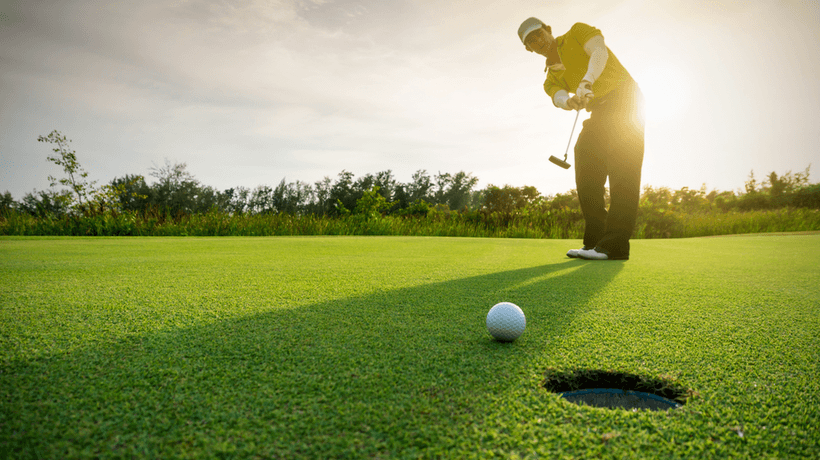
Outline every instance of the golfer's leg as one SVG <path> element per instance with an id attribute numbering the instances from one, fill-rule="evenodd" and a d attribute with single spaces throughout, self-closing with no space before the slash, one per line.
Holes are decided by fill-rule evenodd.
<path id="1" fill-rule="evenodd" d="M 604 234 L 607 218 L 607 213 L 604 195 L 604 188 L 607 176 L 606 162 L 602 156 L 603 141 L 603 133 L 594 119 L 584 121 L 584 127 L 581 132 L 575 147 L 575 165 L 576 185 L 581 208 L 585 221 L 584 246 L 592 248 L 596 246 Z"/>
<path id="2" fill-rule="evenodd" d="M 610 252 L 611 257 L 628 257 L 630 250 L 629 240 L 634 229 L 640 196 L 641 172 L 644 153 L 644 131 L 642 126 L 627 123 L 618 123 L 619 129 L 609 138 L 612 139 L 609 162 L 609 173 L 611 200 L 606 224 L 605 233 L 597 245 Z"/>

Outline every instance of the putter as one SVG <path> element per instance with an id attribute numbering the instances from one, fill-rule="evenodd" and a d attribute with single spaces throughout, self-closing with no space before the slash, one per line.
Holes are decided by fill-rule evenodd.
<path id="1" fill-rule="evenodd" d="M 568 154 L 568 150 L 571 143 L 572 138 L 574 134 L 574 130 L 577 123 L 577 120 L 581 110 L 577 110 L 575 121 L 572 130 L 570 138 L 565 152 L 564 159 L 562 160 L 554 156 L 550 156 L 549 161 L 565 169 L 569 169 L 571 165 L 566 162 Z"/>

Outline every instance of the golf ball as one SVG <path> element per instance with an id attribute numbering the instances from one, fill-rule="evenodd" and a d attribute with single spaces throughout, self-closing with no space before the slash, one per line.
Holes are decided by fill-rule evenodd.
<path id="1" fill-rule="evenodd" d="M 494 338 L 500 341 L 514 341 L 524 332 L 526 325 L 526 318 L 521 308 L 514 304 L 509 302 L 502 302 L 493 306 L 487 314 L 486 325 L 489 332 Z"/>

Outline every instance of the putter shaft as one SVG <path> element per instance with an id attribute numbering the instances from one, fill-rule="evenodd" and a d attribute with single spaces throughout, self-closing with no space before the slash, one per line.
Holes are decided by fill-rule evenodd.
<path id="1" fill-rule="evenodd" d="M 574 122 L 573 125 L 571 133 L 565 153 L 565 154 L 564 158 L 565 162 L 568 155 L 568 150 L 570 146 L 574 133 L 574 130 L 576 126 L 578 118 L 580 114 L 580 110 L 576 110 L 576 117 Z"/>
<path id="2" fill-rule="evenodd" d="M 569 169 L 571 165 L 566 162 L 568 155 L 568 151 L 571 144 L 572 138 L 574 134 L 574 130 L 576 126 L 578 118 L 580 114 L 580 110 L 576 111 L 576 116 L 568 143 L 563 160 L 560 159 L 554 156 L 550 156 L 549 161 L 565 169 Z"/>

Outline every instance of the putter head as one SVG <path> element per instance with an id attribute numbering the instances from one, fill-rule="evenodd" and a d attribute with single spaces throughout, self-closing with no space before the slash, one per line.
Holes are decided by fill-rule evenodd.
<path id="1" fill-rule="evenodd" d="M 571 165 L 565 161 L 558 158 L 554 156 L 549 157 L 549 161 L 563 168 L 564 169 L 569 169 Z"/>

